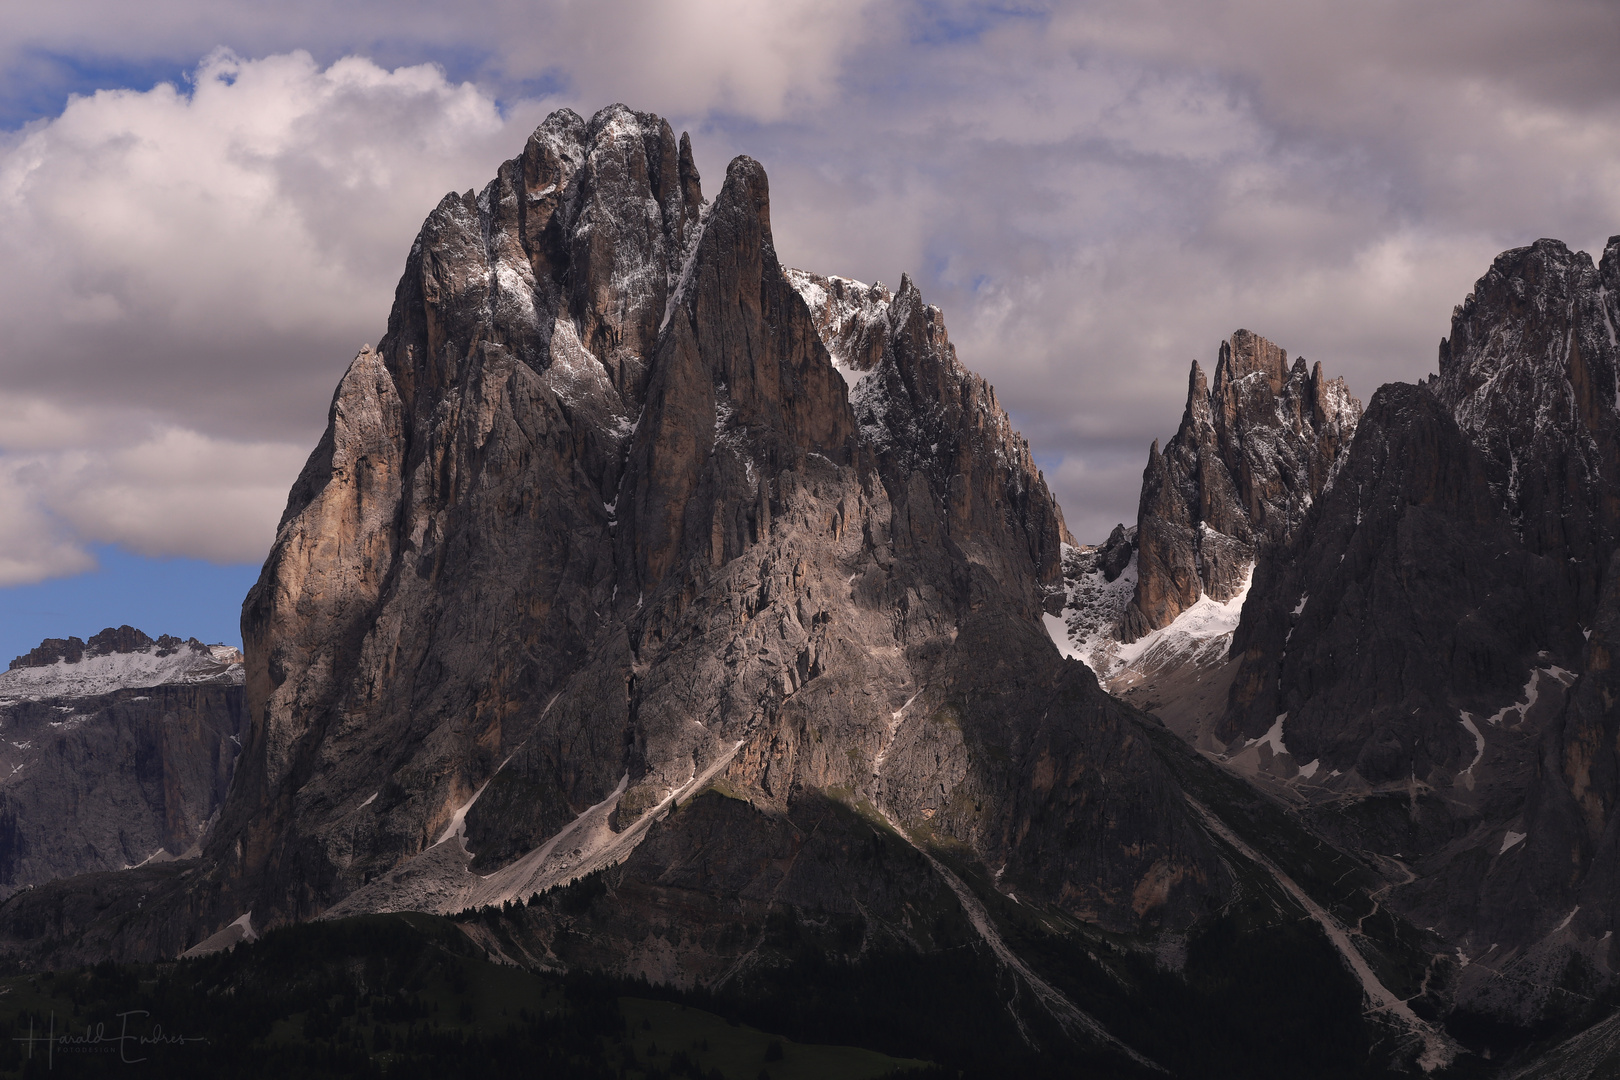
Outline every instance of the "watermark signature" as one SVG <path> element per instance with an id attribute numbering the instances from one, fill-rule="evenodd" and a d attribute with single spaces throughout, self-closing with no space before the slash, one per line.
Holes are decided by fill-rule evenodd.
<path id="1" fill-rule="evenodd" d="M 158 1023 L 143 1033 L 132 1033 L 130 1029 L 131 1017 L 147 1017 L 151 1014 L 145 1010 L 131 1010 L 115 1015 L 120 1022 L 117 1034 L 110 1034 L 105 1023 L 86 1025 L 82 1033 L 55 1033 L 55 1014 L 52 1010 L 47 1031 L 36 1033 L 34 1020 L 30 1018 L 28 1035 L 13 1038 L 27 1045 L 29 1059 L 33 1059 L 36 1045 L 43 1044 L 48 1069 L 54 1069 L 54 1058 L 59 1054 L 117 1053 L 122 1063 L 134 1064 L 146 1061 L 145 1051 L 153 1047 L 182 1045 L 207 1041 L 205 1037 L 166 1033 Z"/>

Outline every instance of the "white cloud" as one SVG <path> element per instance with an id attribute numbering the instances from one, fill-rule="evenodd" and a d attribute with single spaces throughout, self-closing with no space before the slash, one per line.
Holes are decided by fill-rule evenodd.
<path id="1" fill-rule="evenodd" d="M 283 0 L 271 5 L 212 0 L 156 0 L 136 6 L 120 0 L 68 0 L 9 11 L 0 33 L 0 67 L 39 80 L 49 72 L 51 56 L 118 67 L 166 61 L 185 64 L 223 42 L 245 54 L 266 55 L 309 49 L 322 56 L 438 57 L 489 85 L 520 86 L 537 80 L 565 85 L 573 93 L 601 105 L 622 99 L 634 107 L 669 115 L 719 111 L 756 120 L 778 120 L 795 109 L 835 98 L 842 59 L 855 44 L 883 34 L 902 14 L 872 0 L 485 0 L 463 0 L 453 6 L 424 0 Z"/>
<path id="2" fill-rule="evenodd" d="M 307 446 L 274 442 L 239 442 L 210 437 L 181 428 L 162 428 L 138 443 L 100 452 L 76 451 L 42 459 L 42 470 L 50 477 L 42 488 L 47 506 L 80 536 L 95 542 L 114 543 L 147 556 L 183 554 L 218 562 L 257 562 L 267 553 L 289 486 L 310 451 Z"/>
<path id="3" fill-rule="evenodd" d="M 303 450 L 314 443 L 331 388 L 358 344 L 379 337 L 411 235 L 444 190 L 482 186 L 548 109 L 565 102 L 585 113 L 616 99 L 688 127 L 711 188 L 732 153 L 749 152 L 770 170 L 778 252 L 793 265 L 895 284 L 905 270 L 943 307 L 964 361 L 989 377 L 1034 446 L 1081 540 L 1132 516 L 1147 444 L 1176 430 L 1189 359 L 1212 361 L 1219 339 L 1243 325 L 1346 376 L 1363 400 L 1383 381 L 1427 374 L 1451 310 L 1500 249 L 1552 235 L 1589 250 L 1620 229 L 1620 86 L 1611 75 L 1620 29 L 1606 0 L 1436 0 L 1435 4 L 1139 0 L 1013 5 L 614 0 L 475 0 L 463 5 L 297 0 L 271 7 L 162 0 L 140 7 L 86 0 L 71 11 L 37 4 L 0 28 L 0 67 L 34 72 L 49 54 L 188 62 L 223 41 L 257 60 L 211 53 L 191 87 L 95 94 L 0 142 L 0 395 L 0 498 L 17 510 L 0 553 L 29 536 L 104 539 L 175 555 L 247 551 L 248 542 L 138 463 L 190 459 L 180 432 L 245 467 L 259 453 L 283 478 L 194 483 L 241 521 L 274 521 Z M 462 83 L 419 61 L 438 58 L 472 81 Z"/>
<path id="4" fill-rule="evenodd" d="M 715 111 L 771 122 L 807 107 L 833 106 L 842 59 L 849 48 L 880 29 L 872 0 L 720 0 L 573 0 L 539 7 L 521 6 L 531 32 L 515 34 L 499 46 L 500 64 L 507 71 L 564 71 L 578 96 L 599 102 L 623 101 L 635 108 L 671 115 L 692 115 Z M 507 19 L 512 7 L 500 4 Z"/>
<path id="5" fill-rule="evenodd" d="M 218 562 L 257 562 L 267 553 L 289 487 L 309 450 L 304 445 L 270 442 L 249 443 L 211 437 L 176 427 L 152 429 L 144 438 L 119 446 L 0 454 L 0 586 L 91 570 L 95 564 L 85 545 L 108 542 L 147 556 L 183 555 Z"/>
<path id="6" fill-rule="evenodd" d="M 402 261 L 420 221 L 446 190 L 482 185 L 501 159 L 517 151 L 543 109 L 520 103 L 503 115 L 489 95 L 428 65 L 388 70 L 351 57 L 322 68 L 303 52 L 246 61 L 221 50 L 204 59 L 191 86 L 101 92 L 73 100 L 60 116 L 14 133 L 0 145 L 0 323 L 8 328 L 0 353 L 0 456 L 7 524 L 0 540 L 0 580 L 12 583 L 87 569 L 86 542 L 115 542 L 138 552 L 242 562 L 263 558 L 291 482 L 320 429 L 332 387 L 357 346 L 380 337 Z"/>
<path id="7" fill-rule="evenodd" d="M 39 504 L 38 495 L 46 487 L 37 462 L 0 457 L 0 587 L 34 582 L 51 577 L 68 576 L 95 568 L 95 559 L 66 527 Z"/>
<path id="8" fill-rule="evenodd" d="M 139 406 L 187 424 L 272 432 L 291 421 L 307 428 L 347 355 L 381 333 L 394 283 L 416 225 L 446 190 L 480 184 L 521 143 L 539 110 L 526 106 L 503 118 L 489 97 L 470 85 L 452 85 L 432 66 L 385 71 L 366 60 L 344 59 L 323 70 L 303 53 L 246 61 L 218 51 L 202 63 L 189 92 L 164 84 L 146 92 L 108 91 L 73 100 L 59 118 L 24 129 L 0 153 L 0 258 L 11 268 L 0 303 L 0 318 L 12 329 L 0 358 L 0 378 L 7 388 L 41 397 Z"/>

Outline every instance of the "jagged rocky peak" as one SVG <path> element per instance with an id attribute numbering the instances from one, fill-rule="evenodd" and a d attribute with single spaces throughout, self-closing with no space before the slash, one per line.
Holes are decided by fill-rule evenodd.
<path id="1" fill-rule="evenodd" d="M 959 363 L 940 308 L 926 303 L 914 282 L 904 273 L 896 293 L 876 284 L 789 270 L 788 277 L 807 304 L 836 369 L 844 378 L 863 441 L 875 450 L 898 483 L 918 469 L 928 474 L 933 484 L 955 508 L 945 519 L 948 532 L 1001 574 L 1019 574 L 997 554 L 1012 544 L 1036 562 L 1039 590 L 1053 609 L 1062 605 L 1062 546 L 1074 542 L 1024 438 L 1015 431 L 991 384 Z M 969 507 L 995 507 L 1001 487 L 1020 510 L 1012 520 L 962 513 Z M 1025 532 L 1015 537 L 1005 529 L 1011 523 Z M 977 499 L 964 499 L 967 488 L 977 488 Z M 990 471 L 983 468 L 986 458 L 996 464 Z"/>
<path id="2" fill-rule="evenodd" d="M 1154 753 L 1084 669 L 1062 661 L 1041 629 L 1045 605 L 1062 587 L 1063 515 L 989 384 L 960 364 L 940 313 L 907 277 L 896 291 L 784 271 L 772 241 L 767 174 L 752 158 L 734 159 L 711 205 L 662 121 L 615 107 L 590 120 L 555 113 L 479 197 L 448 196 L 430 216 L 412 250 L 383 342 L 355 359 L 334 397 L 328 429 L 294 488 L 271 555 L 243 610 L 252 737 L 210 848 L 210 916 L 223 926 L 251 907 L 257 920 L 402 906 L 442 910 L 530 893 L 627 857 L 667 809 L 718 782 L 770 813 L 842 799 L 961 842 L 1005 877 L 1114 927 L 1184 920 L 1229 880 Z M 722 841 L 749 858 L 766 821 L 750 808 Z M 1083 852 L 1062 838 L 1078 830 L 1097 842 Z M 1016 671 L 1018 693 L 992 690 Z"/>
<path id="3" fill-rule="evenodd" d="M 243 657 L 240 651 L 227 645 L 206 645 L 194 637 L 185 639 L 166 634 L 154 639 L 130 625 L 106 628 L 85 641 L 77 637 L 44 639 L 35 649 L 12 660 L 6 673 L 0 673 L 0 694 L 18 694 L 33 697 L 97 695 L 121 688 L 218 680 L 241 682 Z"/>
<path id="4" fill-rule="evenodd" d="M 1260 547 L 1289 540 L 1329 480 L 1341 451 L 1352 439 L 1362 407 L 1341 378 L 1326 379 L 1320 363 L 1308 368 L 1302 357 L 1289 366 L 1286 350 L 1242 328 L 1221 344 L 1211 383 L 1196 359 L 1191 366 L 1187 404 L 1179 431 L 1161 451 L 1155 440 L 1144 475 L 1138 520 L 1138 578 L 1135 593 L 1118 627 L 1121 639 L 1130 642 L 1167 625 L 1204 595 L 1220 603 L 1237 597 L 1245 587 Z"/>
<path id="5" fill-rule="evenodd" d="M 454 381 L 471 352 L 504 348 L 540 371 L 559 365 L 558 379 L 574 379 L 579 401 L 633 417 L 645 387 L 651 351 L 671 294 L 680 286 L 682 268 L 698 233 L 704 204 L 688 138 L 676 140 L 666 121 L 615 104 L 586 121 L 567 109 L 552 114 L 532 135 L 521 156 L 505 163 L 481 193 L 447 194 L 425 224 L 409 260 L 383 351 L 405 397 Z"/>
<path id="6" fill-rule="evenodd" d="M 1620 356 L 1615 329 L 1620 323 L 1620 236 L 1611 239 L 1598 266 L 1586 252 L 1571 252 L 1562 242 L 1547 239 L 1502 253 L 1453 315 L 1451 333 L 1439 348 L 1439 375 L 1429 386 L 1490 464 L 1490 482 L 1528 548 L 1543 554 L 1559 553 L 1581 565 L 1579 588 L 1585 605 L 1596 603 L 1602 569 L 1620 528 L 1620 506 L 1596 479 L 1616 475 L 1617 404 L 1620 400 Z"/>
<path id="7" fill-rule="evenodd" d="M 894 296 L 880 281 L 869 285 L 849 278 L 819 275 L 796 269 L 788 269 L 788 278 L 810 309 L 818 332 L 826 345 L 835 367 L 850 381 L 852 391 L 863 374 L 872 371 L 880 362 L 889 327 L 888 310 Z"/>

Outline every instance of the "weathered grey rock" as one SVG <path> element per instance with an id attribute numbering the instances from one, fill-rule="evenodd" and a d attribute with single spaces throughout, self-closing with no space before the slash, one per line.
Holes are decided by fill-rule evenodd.
<path id="1" fill-rule="evenodd" d="M 1138 521 L 1138 584 L 1118 631 L 1127 643 L 1166 625 L 1205 594 L 1220 602 L 1236 596 L 1244 586 L 1260 548 L 1289 540 L 1330 478 L 1339 454 L 1353 436 L 1362 408 L 1341 379 L 1325 379 L 1319 362 L 1308 371 L 1303 357 L 1289 367 L 1285 350 L 1241 328 L 1221 345 L 1212 387 L 1195 360 L 1190 371 L 1188 400 L 1180 428 L 1161 453 L 1155 440 L 1144 475 Z"/>
<path id="2" fill-rule="evenodd" d="M 695 171 L 663 121 L 614 106 L 589 121 L 556 113 L 480 195 L 446 196 L 414 244 L 383 342 L 357 357 L 335 395 L 328 431 L 292 493 L 272 554 L 244 609 L 252 738 L 192 896 L 201 936 L 252 908 L 256 924 L 312 916 L 374 881 L 390 880 L 435 843 L 466 844 L 481 875 L 512 866 L 587 809 L 613 799 L 610 828 L 628 831 L 711 768 L 766 814 L 831 796 L 960 843 L 1014 887 L 1055 898 L 1076 914 L 1117 929 L 1186 923 L 1227 890 L 1230 876 L 1129 712 L 1108 700 L 1084 667 L 1060 659 L 1040 626 L 1045 603 L 1061 589 L 1062 515 L 989 385 L 959 364 L 940 315 L 906 279 L 896 293 L 783 271 L 772 243 L 765 171 L 747 157 L 735 160 L 713 205 L 701 203 Z M 809 283 L 828 298 L 811 307 L 801 294 Z"/>
<path id="3" fill-rule="evenodd" d="M 77 874 L 118 870 L 197 854 L 201 840 L 223 802 L 245 728 L 240 657 L 236 650 L 163 636 L 155 640 L 129 626 L 104 630 L 88 639 L 48 639 L 0 676 L 0 896 Z"/>

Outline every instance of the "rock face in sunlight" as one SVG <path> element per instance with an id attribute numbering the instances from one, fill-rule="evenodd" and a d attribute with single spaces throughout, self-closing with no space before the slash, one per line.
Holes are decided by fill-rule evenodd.
<path id="1" fill-rule="evenodd" d="M 50 639 L 13 662 L 0 683 L 0 895 L 87 871 L 115 871 L 194 854 L 224 799 L 245 728 L 242 700 L 242 656 L 236 649 L 163 635 L 155 640 L 131 626 L 107 629 L 89 639 Z"/>
<path id="2" fill-rule="evenodd" d="M 1157 442 L 1151 447 L 1140 499 L 1137 539 L 1138 580 L 1135 593 L 1120 622 L 1119 637 L 1128 643 L 1166 626 L 1205 595 L 1220 603 L 1234 598 L 1243 587 L 1261 546 L 1288 541 L 1332 476 L 1336 461 L 1354 434 L 1362 408 L 1341 379 L 1326 379 L 1320 363 L 1309 369 L 1301 357 L 1289 368 L 1285 349 L 1241 328 L 1221 345 L 1211 386 L 1197 360 L 1191 366 L 1187 404 L 1180 428 L 1161 453 Z"/>
<path id="3" fill-rule="evenodd" d="M 1135 717 L 1051 647 L 1041 619 L 1061 590 L 1062 514 L 989 384 L 959 364 L 939 312 L 907 278 L 896 291 L 782 269 L 772 242 L 766 172 L 748 157 L 734 160 L 713 203 L 703 200 L 688 144 L 659 119 L 614 106 L 589 120 L 557 112 L 483 191 L 445 197 L 414 243 L 384 340 L 356 358 L 334 397 L 328 430 L 291 494 L 274 549 L 243 611 L 251 734 L 237 783 L 207 846 L 207 884 L 192 894 L 208 933 L 251 909 L 256 923 L 404 906 L 440 910 L 517 898 L 624 860 L 656 880 L 670 844 L 658 824 L 671 809 L 718 787 L 742 801 L 708 840 L 744 862 L 779 859 L 783 816 L 861 813 L 948 842 L 1002 884 L 1119 931 L 1185 925 L 1228 893 L 1230 876 Z M 782 904 L 832 902 L 819 884 L 781 892 Z M 856 910 L 866 888 L 853 870 L 838 903 Z M 735 885 L 714 879 L 715 918 Z"/>

